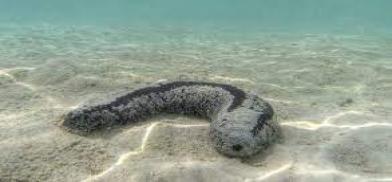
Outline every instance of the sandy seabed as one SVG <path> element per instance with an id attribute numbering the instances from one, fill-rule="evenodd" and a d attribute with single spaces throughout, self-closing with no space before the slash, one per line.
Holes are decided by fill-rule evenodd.
<path id="1" fill-rule="evenodd" d="M 249 181 L 392 181 L 392 35 L 377 35 L 282 33 L 242 33 L 216 29 L 204 30 L 194 30 L 182 27 L 136 28 L 122 27 L 104 28 L 72 26 L 67 27 L 46 25 L 29 26 L 1 25 L 0 33 L 0 181 L 171 181 Z M 89 100 L 99 99 L 111 93 L 123 92 L 145 84 L 174 79 L 201 80 L 231 84 L 256 93 L 271 103 L 276 111 L 284 136 L 282 140 L 268 150 L 247 159 L 231 159 L 216 153 L 208 136 L 209 123 L 204 120 L 179 116 L 160 116 L 137 125 L 105 131 L 86 137 L 71 134 L 61 128 L 61 116 Z"/>

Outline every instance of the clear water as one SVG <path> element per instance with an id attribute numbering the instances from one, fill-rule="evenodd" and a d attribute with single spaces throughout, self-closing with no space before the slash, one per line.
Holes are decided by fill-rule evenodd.
<path id="1" fill-rule="evenodd" d="M 392 181 L 392 44 L 392 0 L 228 0 L 169 0 L 165 1 L 153 0 L 0 0 L 0 152 L 0 181 Z M 90 100 L 98 100 L 108 95 L 163 80 L 175 80 L 179 79 L 208 81 L 231 84 L 258 94 L 273 105 L 284 134 L 283 140 L 262 153 L 245 160 L 231 159 L 216 153 L 208 136 L 208 123 L 201 119 L 176 116 L 161 116 L 135 126 L 128 126 L 121 130 L 112 130 L 87 137 L 72 135 L 60 127 L 62 115 Z"/>
<path id="2" fill-rule="evenodd" d="M 190 0 L 169 0 L 165 1 L 149 0 L 144 1 L 140 0 L 115 0 L 111 1 L 95 0 L 71 0 L 67 1 L 55 0 L 36 0 L 32 1 L 20 0 L 1 0 L 0 15 L 2 22 L 17 23 L 44 23 L 67 24 L 105 24 L 132 25 L 136 23 L 149 24 L 184 23 L 194 25 L 210 23 L 211 24 L 228 25 L 240 28 L 242 24 L 266 28 L 278 28 L 286 30 L 302 30 L 306 31 L 313 30 L 343 30 L 360 32 L 368 30 L 390 30 L 392 26 L 390 19 L 392 15 L 390 9 L 392 2 L 385 0 L 342 0 L 317 1 L 311 0 L 299 0 L 295 1 L 287 0 L 247 0 L 243 1 L 233 0 L 218 0 L 212 1 L 202 0 L 198 1 Z"/>

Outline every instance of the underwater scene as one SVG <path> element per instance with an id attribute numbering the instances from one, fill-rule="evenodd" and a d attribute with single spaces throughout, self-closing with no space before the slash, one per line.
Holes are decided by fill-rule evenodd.
<path id="1" fill-rule="evenodd" d="M 139 0 L 0 0 L 0 182 L 39 182 L 43 181 L 86 182 L 258 182 L 266 181 L 323 182 L 392 182 L 392 1 L 384 0 Z"/>

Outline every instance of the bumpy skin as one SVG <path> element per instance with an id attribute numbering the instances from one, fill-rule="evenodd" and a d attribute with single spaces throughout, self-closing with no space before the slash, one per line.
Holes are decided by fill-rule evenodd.
<path id="1" fill-rule="evenodd" d="M 155 86 L 145 87 L 115 98 L 98 104 L 85 106 L 74 110 L 68 113 L 64 119 L 63 126 L 67 127 L 72 132 L 80 134 L 87 134 L 93 131 L 105 128 L 109 128 L 143 120 L 154 115 L 161 113 L 174 113 L 197 116 L 206 118 L 211 121 L 211 125 L 210 134 L 217 150 L 221 153 L 233 157 L 246 157 L 254 154 L 264 149 L 277 138 L 279 137 L 280 131 L 279 127 L 274 119 L 274 112 L 271 106 L 256 95 L 250 94 L 230 85 L 202 82 L 190 82 L 178 81 L 176 82 L 163 83 Z"/>

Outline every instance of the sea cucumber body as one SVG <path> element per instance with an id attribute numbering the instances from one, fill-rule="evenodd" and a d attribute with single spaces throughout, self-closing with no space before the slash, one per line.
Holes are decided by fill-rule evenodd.
<path id="1" fill-rule="evenodd" d="M 73 132 L 81 134 L 87 134 L 98 129 L 109 128 L 147 119 L 149 117 L 162 113 L 175 113 L 187 115 L 191 115 L 205 118 L 211 121 L 211 130 L 210 134 L 218 151 L 228 156 L 237 157 L 244 157 L 252 155 L 267 147 L 271 143 L 279 136 L 279 126 L 273 119 L 274 112 L 271 106 L 260 98 L 255 95 L 247 93 L 231 85 L 202 82 L 188 82 L 178 81 L 174 82 L 164 83 L 154 86 L 142 88 L 98 104 L 83 106 L 68 113 L 65 117 L 63 125 L 68 128 Z"/>

